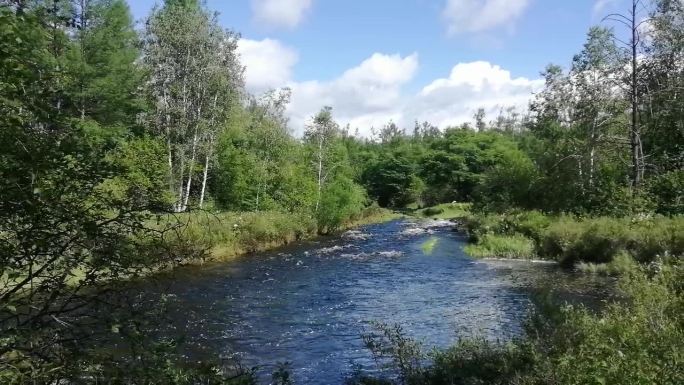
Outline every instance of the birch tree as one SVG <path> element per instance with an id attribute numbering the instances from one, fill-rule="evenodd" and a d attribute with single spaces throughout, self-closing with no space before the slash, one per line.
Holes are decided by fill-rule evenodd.
<path id="1" fill-rule="evenodd" d="M 595 27 L 590 30 L 582 51 L 574 57 L 570 77 L 574 94 L 572 98 L 574 105 L 572 109 L 572 117 L 582 149 L 579 157 L 586 165 L 586 179 L 589 187 L 593 188 L 598 160 L 598 152 L 603 145 L 610 143 L 619 147 L 624 146 L 624 136 L 610 134 L 620 134 L 613 129 L 621 120 L 625 107 L 618 83 L 623 62 L 623 57 L 614 43 L 613 32 L 605 28 Z"/>
<path id="2" fill-rule="evenodd" d="M 164 7 L 154 10 L 147 22 L 144 59 L 151 75 L 149 86 L 150 94 L 155 106 L 155 113 L 151 123 L 153 127 L 166 141 L 169 172 L 169 188 L 176 196 L 173 208 L 176 212 L 187 211 L 198 161 L 204 154 L 204 168 L 200 198 L 203 204 L 207 178 L 218 128 L 224 123 L 231 105 L 239 98 L 242 79 L 242 71 L 235 54 L 237 35 L 220 29 L 215 18 L 193 1 L 174 1 L 166 3 Z"/>
<path id="3" fill-rule="evenodd" d="M 327 106 L 320 110 L 318 114 L 314 117 L 312 122 L 306 129 L 304 137 L 306 142 L 313 148 L 313 161 L 316 174 L 317 188 L 317 196 L 315 206 L 315 212 L 318 212 L 321 200 L 321 196 L 324 185 L 334 167 L 332 160 L 332 156 L 333 141 L 339 133 L 339 126 L 333 119 L 331 107 Z"/>
<path id="4" fill-rule="evenodd" d="M 626 28 L 628 36 L 625 40 L 618 37 L 613 38 L 622 44 L 629 57 L 627 68 L 627 76 L 624 76 L 624 83 L 630 105 L 630 117 L 629 134 L 632 188 L 636 190 L 640 187 L 644 176 L 645 165 L 641 133 L 640 114 L 640 99 L 642 91 L 640 84 L 642 80 L 642 67 L 640 61 L 640 51 L 643 41 L 642 26 L 651 19 L 644 15 L 645 3 L 641 0 L 631 0 L 629 10 L 625 13 L 612 13 L 606 16 L 603 20 L 616 23 Z"/>

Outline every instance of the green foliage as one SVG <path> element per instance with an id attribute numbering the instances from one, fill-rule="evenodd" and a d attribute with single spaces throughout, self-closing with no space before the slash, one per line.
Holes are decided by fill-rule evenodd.
<path id="1" fill-rule="evenodd" d="M 626 252 L 621 252 L 616 255 L 613 258 L 609 263 L 602 263 L 580 262 L 576 265 L 577 269 L 581 272 L 600 275 L 620 276 L 628 274 L 638 268 L 638 265 L 632 256 Z"/>
<path id="2" fill-rule="evenodd" d="M 471 201 L 474 192 L 482 183 L 486 172 L 498 166 L 507 167 L 511 157 L 525 157 L 517 149 L 516 143 L 503 135 L 489 132 L 479 133 L 466 130 L 454 129 L 448 129 L 442 138 L 436 138 L 431 141 L 427 151 L 420 163 L 420 175 L 425 180 L 429 190 L 426 203 L 430 204 L 441 203 L 449 201 Z"/>
<path id="3" fill-rule="evenodd" d="M 581 261 L 597 263 L 607 263 L 624 250 L 640 262 L 651 262 L 659 256 L 674 255 L 682 255 L 684 251 L 684 233 L 681 228 L 684 224 L 682 217 L 669 218 L 661 217 L 638 220 L 609 218 L 605 217 L 592 219 L 577 220 L 567 217 L 559 220 L 549 226 L 539 244 L 539 254 L 547 257 L 556 259 L 568 265 Z"/>
<path id="4" fill-rule="evenodd" d="M 134 22 L 127 3 L 122 0 L 97 0 L 85 3 L 85 9 L 79 9 L 78 22 L 79 26 L 75 41 L 68 53 L 68 70 L 73 80 L 69 85 L 69 92 L 72 96 L 72 113 L 81 119 L 91 119 L 101 125 L 108 126 L 118 126 L 130 129 L 136 124 L 136 115 L 143 111 L 143 103 L 139 89 L 143 80 L 142 72 L 135 62 L 140 57 L 138 36 L 134 28 Z"/>
<path id="5" fill-rule="evenodd" d="M 486 234 L 477 240 L 476 244 L 467 245 L 464 249 L 466 253 L 477 258 L 499 258 L 522 259 L 532 259 L 535 255 L 535 251 L 534 242 L 525 236 L 519 235 L 502 235 Z"/>
<path id="6" fill-rule="evenodd" d="M 522 237 L 527 238 L 534 248 L 534 254 L 542 258 L 556 260 L 566 265 L 571 266 L 579 262 L 608 263 L 623 252 L 627 252 L 639 262 L 647 263 L 659 256 L 684 254 L 684 234 L 681 230 L 683 224 L 682 217 L 657 217 L 638 219 L 603 217 L 589 218 L 578 218 L 570 216 L 548 216 L 536 211 L 523 212 L 505 214 L 475 215 L 468 218 L 466 228 L 475 245 L 468 246 L 468 250 L 477 255 L 485 255 L 487 248 L 482 246 L 486 240 L 502 241 L 512 236 L 522 242 Z"/>
<path id="7" fill-rule="evenodd" d="M 676 363 L 682 360 L 682 351 L 679 346 L 684 332 L 681 323 L 681 315 L 684 308 L 684 295 L 681 284 L 684 277 L 681 262 L 675 261 L 671 263 L 659 263 L 655 272 L 643 272 L 639 270 L 621 279 L 620 286 L 630 303 L 611 303 L 601 314 L 594 314 L 587 309 L 567 307 L 563 309 L 557 322 L 548 324 L 546 329 L 547 337 L 537 343 L 541 349 L 536 371 L 529 377 L 544 378 L 554 378 L 558 384 L 581 383 L 593 384 L 610 383 L 644 383 L 675 384 L 681 382 L 684 378 Z"/>
<path id="8" fill-rule="evenodd" d="M 173 226 L 176 230 L 170 242 L 193 245 L 209 249 L 212 257 L 217 260 L 228 259 L 244 253 L 254 252 L 285 244 L 317 234 L 317 226 L 315 220 L 305 215 L 279 212 L 275 211 L 253 212 L 221 212 L 216 214 L 202 211 L 192 213 L 170 214 L 157 219 L 158 226 L 164 227 Z"/>
<path id="9" fill-rule="evenodd" d="M 674 215 L 684 213 L 684 170 L 675 170 L 663 174 L 656 177 L 651 180 L 648 189 L 650 194 L 657 203 L 656 212 L 666 215 Z"/>
<path id="10" fill-rule="evenodd" d="M 425 217 L 429 217 L 439 219 L 459 219 L 469 217 L 471 214 L 471 203 L 446 203 L 435 206 L 426 208 L 418 212 Z"/>
<path id="11" fill-rule="evenodd" d="M 362 210 L 366 201 L 366 196 L 364 190 L 349 179 L 341 177 L 335 180 L 323 189 L 319 210 L 316 214 L 317 221 L 321 231 L 326 232 L 334 231 L 338 228 L 353 216 Z"/>
<path id="12" fill-rule="evenodd" d="M 114 197 L 121 199 L 128 197 L 133 197 L 138 200 L 141 205 L 145 204 L 149 209 L 162 210 L 173 202 L 165 179 L 168 174 L 168 166 L 164 159 L 165 155 L 164 145 L 158 139 L 150 137 L 143 137 L 121 142 L 106 156 L 107 160 L 119 170 L 119 174 L 105 182 L 108 192 Z"/>
<path id="13" fill-rule="evenodd" d="M 441 207 L 437 206 L 434 207 L 430 207 L 422 210 L 421 212 L 423 216 L 428 217 L 432 217 L 441 214 L 445 213 L 445 209 Z"/>
<path id="14" fill-rule="evenodd" d="M 416 349 L 398 349 L 397 346 L 417 346 L 401 334 L 401 328 L 389 329 L 398 334 L 370 346 L 371 351 L 382 351 L 390 355 L 381 362 L 383 368 L 390 364 L 390 372 L 400 373 L 399 378 L 357 375 L 350 379 L 350 384 L 408 384 L 415 385 L 460 384 L 506 384 L 515 385 L 550 384 L 678 384 L 684 380 L 678 363 L 682 361 L 681 341 L 684 336 L 681 320 L 684 303 L 681 281 L 684 277 L 681 261 L 660 261 L 653 269 L 635 268 L 621 278 L 620 287 L 627 300 L 608 304 L 606 308 L 597 313 L 581 307 L 563 306 L 539 307 L 529 320 L 526 334 L 522 338 L 506 344 L 478 338 L 463 339 L 449 349 L 432 353 L 428 365 L 422 365 L 423 352 Z"/>
<path id="15" fill-rule="evenodd" d="M 370 196 L 378 202 L 381 207 L 402 207 L 410 203 L 416 202 L 420 197 L 425 187 L 423 183 L 417 175 L 417 168 L 415 163 L 407 149 L 403 148 L 401 149 L 389 151 L 386 155 L 377 159 L 365 169 L 362 177 L 367 188 Z"/>
<path id="16" fill-rule="evenodd" d="M 501 164 L 491 169 L 484 174 L 484 181 L 476 188 L 476 209 L 483 208 L 490 211 L 500 212 L 505 211 L 512 207 L 526 207 L 534 201 L 534 186 L 538 178 L 535 166 L 530 158 L 524 152 L 511 150 L 502 154 Z"/>

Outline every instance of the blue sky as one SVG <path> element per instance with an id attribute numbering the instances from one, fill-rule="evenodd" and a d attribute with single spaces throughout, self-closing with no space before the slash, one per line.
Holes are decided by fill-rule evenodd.
<path id="1" fill-rule="evenodd" d="M 604 13 L 621 7 L 619 0 L 263 0 L 208 0 L 207 8 L 220 12 L 219 20 L 224 27 L 233 29 L 242 34 L 241 52 L 249 89 L 257 94 L 269 88 L 290 87 L 293 93 L 289 110 L 293 131 L 300 131 L 308 117 L 324 104 L 331 104 L 339 120 L 367 131 L 370 125 L 378 126 L 390 119 L 410 127 L 415 119 L 426 120 L 444 126 L 468 120 L 478 106 L 484 106 L 491 116 L 504 106 L 513 105 L 524 108 L 532 93 L 540 88 L 539 73 L 548 63 L 567 64 L 581 47 L 589 27 L 599 22 Z M 154 4 L 155 0 L 128 0 L 136 20 L 143 20 Z"/>

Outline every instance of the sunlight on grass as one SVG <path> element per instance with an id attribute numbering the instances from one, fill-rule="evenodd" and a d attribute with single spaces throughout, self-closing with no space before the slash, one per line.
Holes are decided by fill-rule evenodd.
<path id="1" fill-rule="evenodd" d="M 438 219 L 450 219 L 466 217 L 470 215 L 471 203 L 447 203 L 431 207 L 426 208 L 419 211 L 420 215 L 431 218 Z"/>

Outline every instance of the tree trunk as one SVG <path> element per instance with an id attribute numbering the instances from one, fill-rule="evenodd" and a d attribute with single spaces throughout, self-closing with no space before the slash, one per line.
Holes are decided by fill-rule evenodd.
<path id="1" fill-rule="evenodd" d="M 321 198 L 322 190 L 322 180 L 323 158 L 323 139 L 322 134 L 319 139 L 318 162 L 318 176 L 317 197 L 315 209 L 315 212 L 318 212 Z"/>
<path id="2" fill-rule="evenodd" d="M 631 63 L 632 68 L 631 79 L 631 120 L 630 141 L 632 168 L 632 182 L 634 190 L 638 189 L 641 183 L 643 171 L 641 165 L 641 145 L 638 121 L 638 86 L 637 82 L 638 78 L 637 74 L 638 66 L 637 60 L 638 38 L 638 27 L 636 17 L 638 1 L 633 0 L 632 4 L 631 25 L 632 38 L 631 43 L 632 54 Z"/>
<path id="3" fill-rule="evenodd" d="M 186 211 L 188 205 L 189 197 L 191 190 L 192 178 L 193 174 L 194 164 L 196 157 L 196 149 L 198 137 L 197 130 L 196 128 L 193 138 L 191 154 L 191 158 L 190 162 L 188 166 L 188 174 L 185 192 L 183 195 L 183 201 L 181 211 Z"/>
<path id="4" fill-rule="evenodd" d="M 209 162 L 209 155 L 207 155 L 205 159 L 205 166 L 203 174 L 203 178 L 201 190 L 199 204 L 199 206 L 200 210 L 203 206 L 203 203 L 205 195 L 207 179 L 208 174 Z"/>
<path id="5" fill-rule="evenodd" d="M 200 210 L 203 206 L 203 203 L 205 195 L 209 167 L 210 163 L 210 159 L 212 155 L 213 145 L 213 139 L 210 139 L 209 146 L 207 153 L 205 157 L 205 162 L 203 176 L 202 184 L 199 203 Z"/>
<path id="6" fill-rule="evenodd" d="M 177 184 L 178 191 L 176 199 L 174 211 L 179 212 L 184 211 L 182 210 L 183 192 L 183 185 L 185 166 L 185 152 L 180 150 L 180 159 L 178 168 L 180 173 Z"/>

